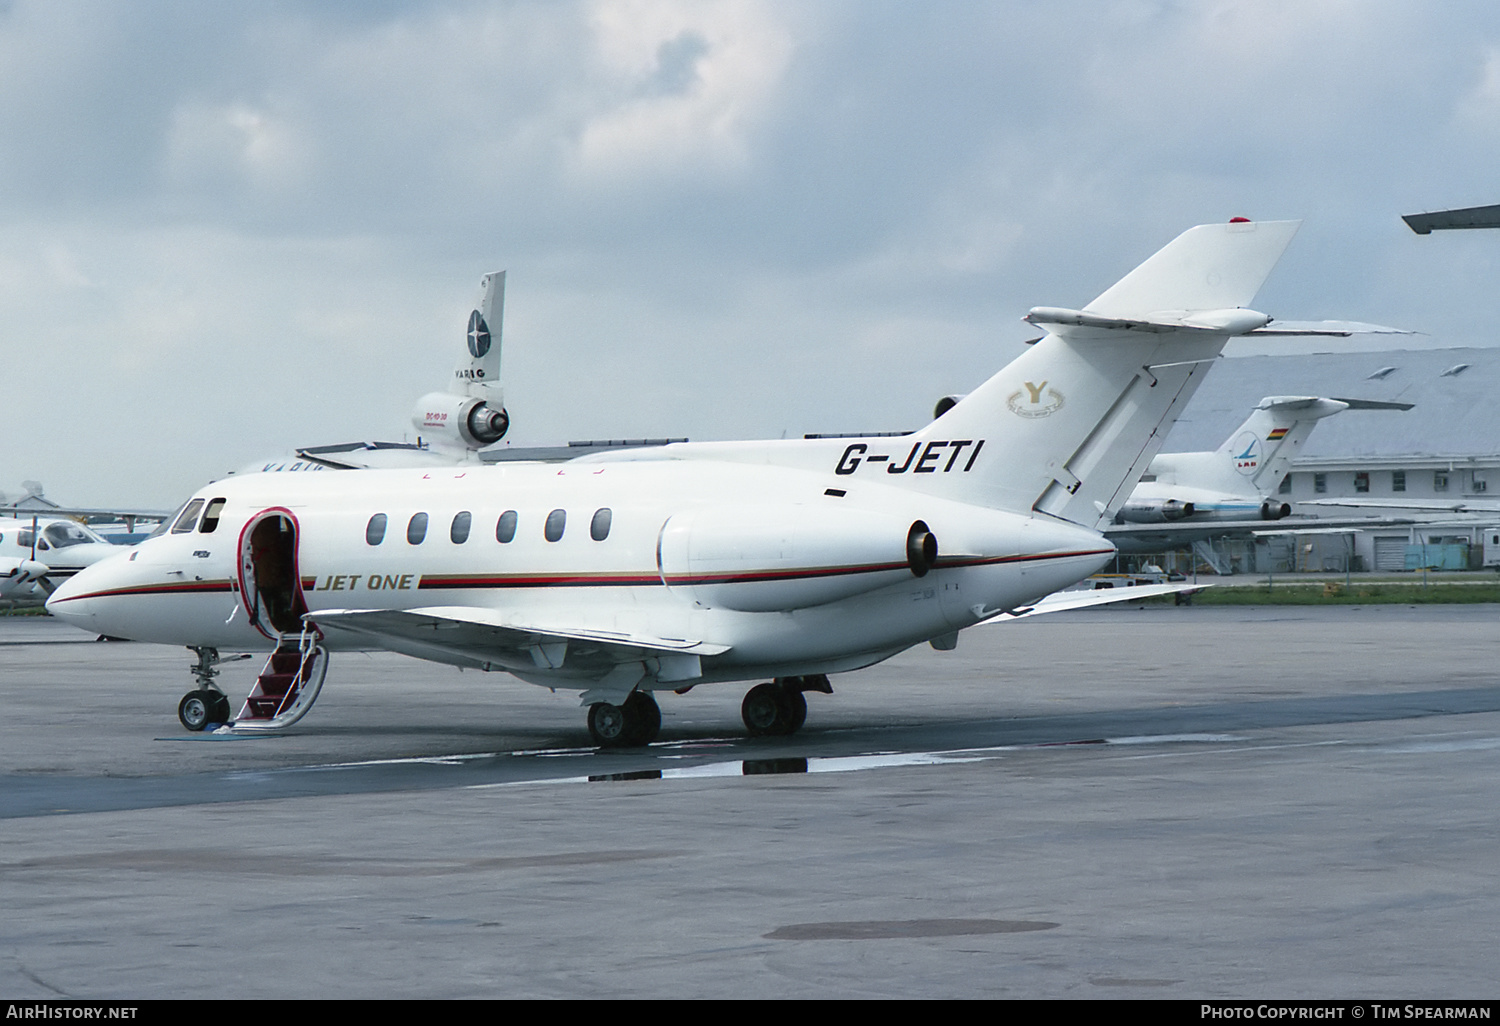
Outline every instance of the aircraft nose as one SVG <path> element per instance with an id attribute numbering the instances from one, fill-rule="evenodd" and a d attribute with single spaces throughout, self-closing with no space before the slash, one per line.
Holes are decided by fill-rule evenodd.
<path id="1" fill-rule="evenodd" d="M 105 589 L 105 580 L 109 575 L 108 569 L 101 564 L 95 564 L 80 571 L 62 583 L 47 599 L 45 606 L 49 614 L 61 620 L 91 630 L 98 615 L 99 593 Z"/>

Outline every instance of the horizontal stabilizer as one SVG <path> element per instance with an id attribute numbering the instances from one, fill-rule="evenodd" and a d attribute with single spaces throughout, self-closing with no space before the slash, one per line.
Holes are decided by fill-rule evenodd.
<path id="1" fill-rule="evenodd" d="M 1056 334 L 1068 337 L 1072 334 L 1067 329 L 1071 327 L 1156 333 L 1191 331 L 1225 335 L 1239 335 L 1251 333 L 1270 322 L 1271 317 L 1254 311 L 1241 309 L 1174 311 L 1161 311 L 1146 319 L 1102 316 L 1092 312 L 1050 307 L 1035 307 L 1023 319 L 1039 326 L 1045 325 Z"/>
<path id="2" fill-rule="evenodd" d="M 1252 336 L 1302 337 L 1307 336 L 1348 337 L 1357 334 L 1423 334 L 1415 331 L 1361 322 L 1336 320 L 1304 321 L 1275 320 L 1267 326 L 1245 333 Z"/>
<path id="3" fill-rule="evenodd" d="M 1350 398 L 1332 397 L 1333 401 L 1345 403 L 1349 409 L 1362 410 L 1391 410 L 1406 411 L 1414 408 L 1415 404 L 1402 402 L 1370 400 Z"/>

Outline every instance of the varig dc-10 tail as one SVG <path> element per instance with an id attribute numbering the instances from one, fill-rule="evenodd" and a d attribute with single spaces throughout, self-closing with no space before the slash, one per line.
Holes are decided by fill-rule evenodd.
<path id="1" fill-rule="evenodd" d="M 506 271 L 488 273 L 481 279 L 480 295 L 465 328 L 465 348 L 446 390 L 425 395 L 418 401 L 412 420 L 421 438 L 434 447 L 461 455 L 474 452 L 500 440 L 508 430 L 509 419 L 500 382 L 501 346 Z"/>

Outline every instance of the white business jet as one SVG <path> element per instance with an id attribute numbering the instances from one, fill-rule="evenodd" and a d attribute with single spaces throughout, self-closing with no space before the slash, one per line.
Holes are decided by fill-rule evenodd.
<path id="1" fill-rule="evenodd" d="M 592 737 L 603 746 L 641 745 L 655 738 L 661 720 L 654 694 L 714 682 L 755 681 L 741 708 L 751 734 L 789 734 L 805 720 L 807 691 L 830 692 L 827 675 L 868 667 L 921 642 L 952 650 L 960 631 L 1006 612 L 1019 612 L 1106 564 L 1115 548 L 1089 525 L 1118 510 L 1227 339 L 1265 327 L 1271 318 L 1246 308 L 1291 239 L 1298 223 L 1237 221 L 1189 229 L 1081 310 L 1035 307 L 1026 318 L 1048 332 L 1038 343 L 922 430 L 906 436 L 682 444 L 587 456 L 565 463 L 375 470 L 354 474 L 260 474 L 223 480 L 198 491 L 166 533 L 74 576 L 47 603 L 52 614 L 93 632 L 195 649 L 197 686 L 178 706 L 189 729 L 230 719 L 229 699 L 215 686 L 219 648 L 274 650 L 234 729 L 285 727 L 307 712 L 322 686 L 330 650 L 383 649 L 581 692 Z"/>

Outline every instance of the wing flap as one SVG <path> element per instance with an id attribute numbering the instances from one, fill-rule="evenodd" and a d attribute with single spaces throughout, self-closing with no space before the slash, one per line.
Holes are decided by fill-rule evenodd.
<path id="1" fill-rule="evenodd" d="M 692 639 L 656 637 L 637 632 L 572 623 L 549 623 L 541 619 L 523 620 L 501 611 L 471 607 L 453 606 L 392 610 L 332 609 L 309 614 L 307 619 L 323 630 L 349 633 L 394 651 L 409 651 L 413 646 L 460 656 L 475 666 L 494 661 L 498 665 L 559 669 L 567 644 L 583 643 L 613 661 L 639 660 L 652 655 L 718 656 L 730 650 L 730 646 Z"/>

